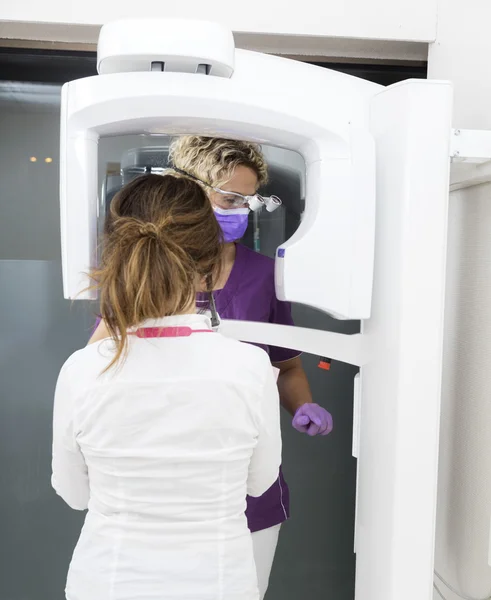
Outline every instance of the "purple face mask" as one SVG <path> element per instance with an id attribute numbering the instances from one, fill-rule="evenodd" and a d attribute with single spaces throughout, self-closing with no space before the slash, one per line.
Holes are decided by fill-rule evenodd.
<path id="1" fill-rule="evenodd" d="M 250 210 L 246 208 L 230 209 L 226 210 L 218 207 L 214 207 L 215 216 L 222 230 L 225 242 L 228 243 L 241 239 L 245 233 L 248 223 L 248 217 Z"/>

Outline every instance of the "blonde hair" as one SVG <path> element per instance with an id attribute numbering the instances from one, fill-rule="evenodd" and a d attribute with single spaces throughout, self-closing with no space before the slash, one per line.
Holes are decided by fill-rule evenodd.
<path id="1" fill-rule="evenodd" d="M 248 167 L 256 174 L 259 186 L 265 185 L 268 180 L 267 164 L 261 150 L 260 146 L 249 142 L 219 138 L 209 138 L 201 136 L 182 136 L 175 139 L 170 146 L 169 159 L 175 167 L 201 180 L 205 183 L 214 187 L 219 187 L 225 184 L 233 175 L 234 170 L 240 166 Z"/>
<path id="2" fill-rule="evenodd" d="M 155 319 L 184 312 L 193 303 L 199 280 L 206 280 L 209 290 L 213 287 L 219 268 L 222 249 L 222 234 L 210 203 L 202 188 L 192 180 L 174 175 L 145 175 L 130 182 L 113 198 L 105 225 L 103 250 L 100 267 L 91 273 L 95 286 L 100 292 L 100 313 L 116 346 L 115 356 L 105 371 L 117 364 L 127 348 L 128 330 L 148 319 Z"/>

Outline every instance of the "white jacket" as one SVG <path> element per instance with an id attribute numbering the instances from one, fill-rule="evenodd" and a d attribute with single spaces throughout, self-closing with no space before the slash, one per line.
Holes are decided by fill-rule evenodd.
<path id="1" fill-rule="evenodd" d="M 109 339 L 78 351 L 67 360 L 60 373 L 55 395 L 52 484 L 57 492 L 72 508 L 89 511 L 69 569 L 66 593 L 68 600 L 255 600 L 258 596 L 251 540 L 245 517 L 246 495 L 260 496 L 277 480 L 281 456 L 278 391 L 269 358 L 262 349 L 223 337 L 217 333 L 194 333 L 189 337 L 142 339 L 131 336 L 128 355 L 122 366 L 101 375 L 114 349 Z M 200 330 L 210 327 L 204 316 L 189 315 L 156 320 L 143 326 L 185 326 Z"/>

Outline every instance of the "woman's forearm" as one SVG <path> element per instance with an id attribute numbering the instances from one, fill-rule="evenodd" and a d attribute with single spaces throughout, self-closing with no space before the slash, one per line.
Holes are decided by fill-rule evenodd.
<path id="1" fill-rule="evenodd" d="M 280 373 L 278 377 L 278 387 L 281 405 L 293 416 L 299 407 L 307 403 L 312 403 L 312 395 L 308 381 L 299 356 L 283 363 L 275 363 L 274 366 L 280 369 Z"/>

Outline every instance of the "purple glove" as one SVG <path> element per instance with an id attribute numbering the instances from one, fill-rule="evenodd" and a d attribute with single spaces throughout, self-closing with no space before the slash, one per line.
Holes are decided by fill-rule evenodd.
<path id="1" fill-rule="evenodd" d="M 333 430 L 333 420 L 331 414 L 325 409 L 317 404 L 307 403 L 297 409 L 292 422 L 292 426 L 301 433 L 306 433 L 310 436 L 323 435 L 327 435 Z"/>

